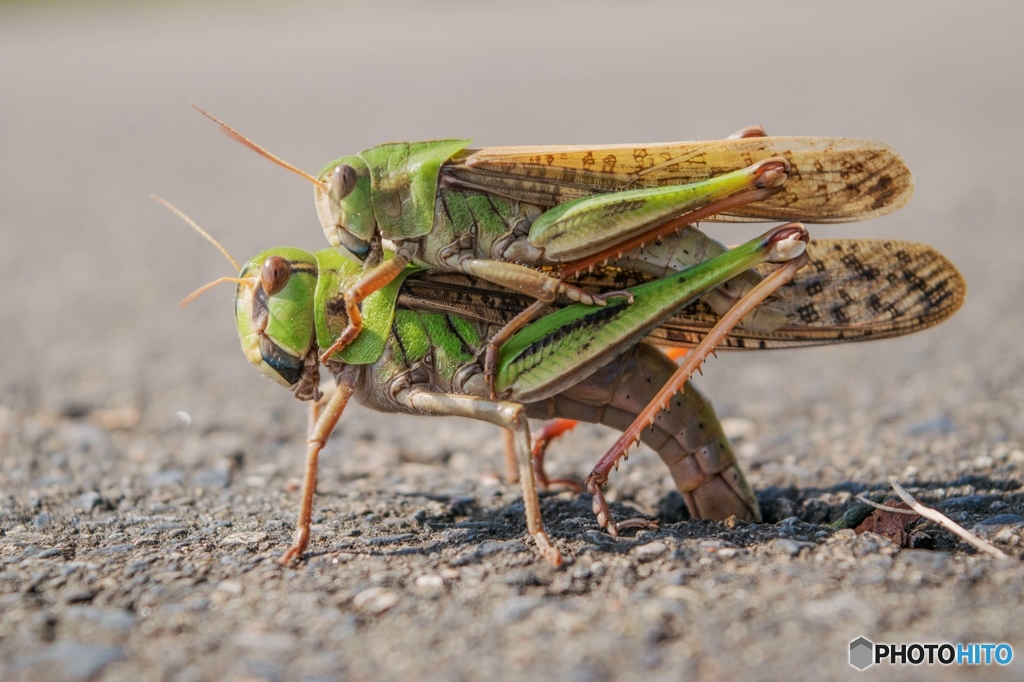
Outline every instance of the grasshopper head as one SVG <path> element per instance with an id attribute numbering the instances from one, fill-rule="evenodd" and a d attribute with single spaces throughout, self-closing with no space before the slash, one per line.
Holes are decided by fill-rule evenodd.
<path id="1" fill-rule="evenodd" d="M 344 249 L 360 258 L 365 258 L 369 250 L 369 243 L 376 229 L 376 223 L 371 202 L 371 182 L 369 169 L 364 161 L 356 156 L 346 156 L 331 162 L 319 172 L 315 192 L 315 201 L 319 217 L 328 240 L 336 249 Z"/>
<path id="2" fill-rule="evenodd" d="M 245 264 L 240 272 L 235 301 L 236 322 L 243 350 L 247 357 L 263 374 L 292 389 L 300 399 L 318 398 L 319 377 L 314 317 L 315 293 L 318 274 L 317 260 L 313 254 L 295 248 L 275 248 L 263 252 Z"/>

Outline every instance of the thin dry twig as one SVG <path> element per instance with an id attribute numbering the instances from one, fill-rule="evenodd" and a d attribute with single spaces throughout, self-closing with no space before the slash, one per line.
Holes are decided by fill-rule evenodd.
<path id="1" fill-rule="evenodd" d="M 897 495 L 919 515 L 936 523 L 953 533 L 979 550 L 999 559 L 1010 559 L 1008 555 L 990 543 L 967 530 L 941 513 L 920 503 L 911 495 L 895 480 L 891 480 L 890 484 Z"/>
<path id="2" fill-rule="evenodd" d="M 909 515 L 922 516 L 917 512 L 912 510 L 886 506 L 885 505 L 876 503 L 865 497 L 863 493 L 856 495 L 856 499 L 876 509 L 888 512 Z"/>

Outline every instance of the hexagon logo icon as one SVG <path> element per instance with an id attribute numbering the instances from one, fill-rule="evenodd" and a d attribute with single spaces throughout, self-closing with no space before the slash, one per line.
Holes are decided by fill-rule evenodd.
<path id="1" fill-rule="evenodd" d="M 873 643 L 864 637 L 860 637 L 850 643 L 849 664 L 859 670 L 863 670 L 873 664 Z"/>

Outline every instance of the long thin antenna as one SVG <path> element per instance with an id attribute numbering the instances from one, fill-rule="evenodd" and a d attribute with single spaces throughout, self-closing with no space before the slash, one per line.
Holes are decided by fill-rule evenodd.
<path id="1" fill-rule="evenodd" d="M 326 191 L 327 187 L 325 183 L 271 153 L 244 136 L 224 122 L 206 111 L 194 103 L 189 104 L 202 114 L 220 125 L 225 134 L 269 160 L 278 165 L 305 178 Z"/>
<path id="2" fill-rule="evenodd" d="M 238 284 L 246 283 L 253 280 L 246 278 L 223 277 L 202 286 L 190 294 L 179 303 L 179 308 L 184 308 L 199 296 L 219 284 L 227 282 L 232 282 Z"/>
<path id="3" fill-rule="evenodd" d="M 241 267 L 222 245 L 185 214 L 167 201 L 161 197 L 155 194 L 151 194 L 152 198 L 164 206 L 183 220 L 210 242 L 229 260 L 234 267 L 236 271 L 240 271 Z"/>

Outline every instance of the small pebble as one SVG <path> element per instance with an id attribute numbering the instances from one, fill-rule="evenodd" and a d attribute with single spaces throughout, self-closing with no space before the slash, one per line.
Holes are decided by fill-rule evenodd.
<path id="1" fill-rule="evenodd" d="M 88 418 L 90 422 L 108 430 L 125 430 L 134 428 L 140 421 L 141 417 L 138 410 L 130 407 L 124 408 L 103 408 L 94 410 L 90 413 Z"/>
<path id="2" fill-rule="evenodd" d="M 294 649 L 296 645 L 296 637 L 288 632 L 259 632 L 243 631 L 235 634 L 232 638 L 233 643 L 240 648 L 252 651 L 265 653 L 269 655 L 281 656 Z"/>
<path id="3" fill-rule="evenodd" d="M 220 541 L 222 545 L 252 546 L 262 542 L 267 539 L 267 534 L 263 532 L 244 532 L 240 533 L 233 533 L 224 538 Z"/>
<path id="4" fill-rule="evenodd" d="M 513 597 L 500 604 L 495 608 L 494 615 L 499 622 L 510 623 L 521 621 L 535 609 L 543 603 L 543 598 L 535 596 L 524 596 L 520 597 Z"/>
<path id="5" fill-rule="evenodd" d="M 663 542 L 656 541 L 635 547 L 631 552 L 637 557 L 638 561 L 649 561 L 667 552 L 669 547 Z"/>
<path id="6" fill-rule="evenodd" d="M 796 556 L 805 548 L 815 547 L 813 543 L 806 542 L 802 542 L 787 538 L 778 538 L 769 543 L 769 551 L 774 554 L 789 556 Z"/>
<path id="7" fill-rule="evenodd" d="M 96 591 L 86 590 L 76 590 L 65 595 L 64 599 L 66 603 L 71 604 L 87 603 L 92 601 L 96 595 Z"/>
<path id="8" fill-rule="evenodd" d="M 487 557 L 503 552 L 512 553 L 530 552 L 529 548 L 522 541 L 516 540 L 508 541 L 488 541 L 470 549 L 456 557 L 450 562 L 451 566 L 463 566 L 476 563 Z"/>
<path id="9" fill-rule="evenodd" d="M 203 469 L 196 472 L 192 477 L 192 485 L 199 488 L 212 489 L 220 489 L 227 488 L 230 484 L 231 473 L 229 467 L 216 467 L 218 468 Z"/>
<path id="10" fill-rule="evenodd" d="M 736 450 L 736 452 L 740 459 L 747 460 L 754 460 L 760 453 L 760 449 L 755 441 L 747 441 L 740 444 Z"/>
<path id="11" fill-rule="evenodd" d="M 88 491 L 75 498 L 73 505 L 76 510 L 88 512 L 100 504 L 101 501 L 101 497 L 99 493 L 95 491 Z"/>
<path id="12" fill-rule="evenodd" d="M 406 533 L 400 534 L 369 537 L 362 537 L 362 543 L 368 546 L 383 546 L 403 543 L 416 537 L 412 534 Z"/>
<path id="13" fill-rule="evenodd" d="M 906 429 L 904 434 L 911 437 L 934 433 L 946 434 L 954 430 L 955 425 L 952 419 L 945 415 L 941 415 L 928 420 L 923 421 Z"/>
<path id="14" fill-rule="evenodd" d="M 427 589 L 437 589 L 444 586 L 444 578 L 439 575 L 421 575 L 416 579 L 415 583 L 417 587 Z"/>
<path id="15" fill-rule="evenodd" d="M 940 552 L 922 549 L 905 549 L 898 555 L 898 560 L 919 569 L 929 571 L 935 571 L 941 568 L 949 562 L 951 554 L 947 552 Z"/>
<path id="16" fill-rule="evenodd" d="M 590 568 L 587 566 L 580 564 L 575 567 L 572 571 L 572 575 L 574 579 L 581 580 L 585 580 L 591 577 L 592 574 Z"/>
<path id="17" fill-rule="evenodd" d="M 90 645 L 73 642 L 60 642 L 38 651 L 16 658 L 10 666 L 10 671 L 16 674 L 27 673 L 26 679 L 50 680 L 61 680 L 65 682 L 83 682 L 95 678 L 109 665 L 124 658 L 124 653 L 119 647 Z"/>
<path id="18" fill-rule="evenodd" d="M 524 587 L 541 586 L 547 584 L 547 581 L 543 580 L 535 573 L 529 570 L 515 570 L 502 579 L 503 584 L 514 585 Z"/>
<path id="19" fill-rule="evenodd" d="M 372 587 L 358 593 L 353 599 L 354 606 L 371 614 L 376 615 L 386 611 L 398 603 L 399 597 L 396 593 L 381 587 Z"/>
<path id="20" fill-rule="evenodd" d="M 732 441 L 739 441 L 751 438 L 756 433 L 756 426 L 755 422 L 749 419 L 741 418 L 726 418 L 719 421 L 727 438 Z"/>
<path id="21" fill-rule="evenodd" d="M 154 488 L 180 485 L 185 480 L 185 472 L 178 470 L 172 470 L 152 474 L 147 477 L 148 484 Z"/>
<path id="22" fill-rule="evenodd" d="M 731 546 L 725 541 L 714 539 L 710 540 L 704 540 L 700 542 L 699 546 L 702 551 L 710 553 L 716 553 Z"/>
<path id="23" fill-rule="evenodd" d="M 64 618 L 71 622 L 80 621 L 87 625 L 91 633 L 95 634 L 100 631 L 114 635 L 122 635 L 128 633 L 136 621 L 135 615 L 129 611 L 113 608 L 101 608 L 90 606 L 75 606 L 67 610 Z"/>
<path id="24" fill-rule="evenodd" d="M 1001 514 L 983 520 L 978 522 L 977 526 L 999 526 L 1024 525 L 1024 517 L 1016 514 Z"/>
<path id="25" fill-rule="evenodd" d="M 222 591 L 232 595 L 239 595 L 242 593 L 243 589 L 242 585 L 238 582 L 233 580 L 222 580 L 217 585 L 215 589 L 219 591 Z"/>
<path id="26" fill-rule="evenodd" d="M 940 503 L 939 508 L 948 514 L 949 510 L 953 510 L 972 509 L 982 507 L 986 508 L 989 501 L 985 496 L 979 495 L 970 495 L 966 496 L 950 497 Z"/>

